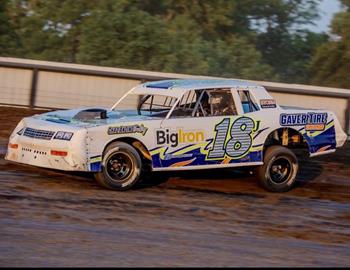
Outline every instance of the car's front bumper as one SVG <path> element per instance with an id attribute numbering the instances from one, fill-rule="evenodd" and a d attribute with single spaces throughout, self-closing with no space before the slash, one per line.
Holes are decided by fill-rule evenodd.
<path id="1" fill-rule="evenodd" d="M 70 141 L 60 140 L 52 138 L 50 139 L 34 138 L 18 134 L 18 130 L 22 128 L 20 124 L 12 134 L 10 138 L 5 159 L 10 161 L 47 168 L 68 171 L 89 171 L 89 165 L 87 161 L 85 130 L 84 129 L 76 130 L 67 130 L 75 133 Z M 57 132 L 54 128 L 46 128 L 46 130 Z"/>
<path id="2" fill-rule="evenodd" d="M 72 149 L 66 147 L 62 148 L 58 148 L 54 146 L 45 146 L 37 144 L 29 144 L 19 140 L 15 142 L 11 141 L 9 144 L 5 159 L 11 161 L 31 165 L 47 168 L 69 171 L 87 171 L 86 160 L 83 160 L 79 157 L 73 153 Z"/>

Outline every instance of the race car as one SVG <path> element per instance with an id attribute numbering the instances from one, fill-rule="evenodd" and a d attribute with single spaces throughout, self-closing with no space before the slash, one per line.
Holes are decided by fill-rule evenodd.
<path id="1" fill-rule="evenodd" d="M 290 190 L 295 182 L 298 169 L 298 160 L 293 150 L 298 147 L 307 149 L 311 157 L 331 153 L 344 144 L 347 138 L 334 112 L 323 110 L 286 108 L 278 105 L 264 87 L 246 81 L 226 79 L 184 79 L 180 80 L 167 80 L 143 83 L 130 90 L 111 108 L 85 108 L 54 111 L 22 119 L 10 137 L 6 159 L 11 161 L 59 170 L 93 172 L 98 183 L 108 188 L 116 190 L 128 190 L 152 171 L 194 170 L 248 166 L 254 169 L 262 187 L 273 192 L 284 192 Z"/>

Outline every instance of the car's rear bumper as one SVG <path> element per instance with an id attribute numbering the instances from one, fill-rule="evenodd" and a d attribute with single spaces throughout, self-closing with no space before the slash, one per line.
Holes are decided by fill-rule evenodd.
<path id="1" fill-rule="evenodd" d="M 334 119 L 335 124 L 336 142 L 336 147 L 342 147 L 344 145 L 348 138 L 348 136 L 343 130 L 337 118 Z"/>

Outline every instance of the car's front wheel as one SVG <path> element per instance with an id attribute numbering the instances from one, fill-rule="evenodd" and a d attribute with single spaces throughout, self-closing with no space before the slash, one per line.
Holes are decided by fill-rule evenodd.
<path id="1" fill-rule="evenodd" d="M 110 189 L 122 191 L 127 190 L 133 187 L 140 179 L 141 174 L 142 162 L 141 158 L 138 152 L 130 145 L 126 143 L 122 142 L 114 142 L 109 145 L 104 152 L 102 163 L 102 171 L 95 174 L 95 178 L 98 183 L 103 186 Z"/>
<path id="2" fill-rule="evenodd" d="M 264 164 L 257 168 L 257 176 L 259 180 L 260 185 L 267 190 L 273 192 L 285 192 L 291 189 L 296 181 L 296 177 L 298 170 L 298 163 L 297 158 L 293 152 L 289 149 L 285 147 L 277 145 L 269 147 L 266 151 L 264 155 Z"/>

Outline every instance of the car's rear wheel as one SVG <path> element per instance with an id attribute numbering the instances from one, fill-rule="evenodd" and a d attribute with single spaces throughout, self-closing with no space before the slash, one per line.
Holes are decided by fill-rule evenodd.
<path id="1" fill-rule="evenodd" d="M 141 158 L 137 150 L 130 145 L 126 143 L 122 142 L 113 142 L 108 146 L 104 152 L 102 163 L 102 171 L 95 174 L 95 178 L 98 183 L 103 186 L 110 189 L 122 191 L 127 190 L 133 187 L 140 179 L 141 174 L 142 162 Z"/>
<path id="2" fill-rule="evenodd" d="M 289 149 L 285 147 L 277 145 L 269 147 L 266 151 L 264 155 L 264 164 L 257 168 L 257 176 L 259 180 L 260 185 L 267 190 L 273 192 L 286 192 L 292 188 L 296 181 L 296 177 L 298 170 L 298 163 L 297 158 L 293 152 Z"/>

